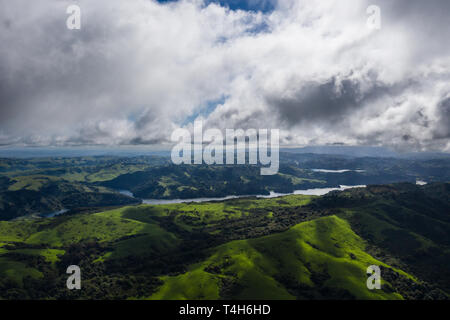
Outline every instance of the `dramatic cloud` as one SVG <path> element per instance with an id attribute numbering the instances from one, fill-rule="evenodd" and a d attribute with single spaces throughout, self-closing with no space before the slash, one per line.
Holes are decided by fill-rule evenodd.
<path id="1" fill-rule="evenodd" d="M 210 1 L 192 0 L 161 2 L 149 0 L 72 0 L 13 1 L 0 0 L 0 144 L 51 145 L 86 145 L 161 144 L 169 142 L 172 131 L 179 126 L 191 127 L 196 117 L 204 119 L 204 127 L 231 128 L 280 128 L 283 143 L 287 145 L 334 144 L 391 146 L 398 149 L 450 151 L 450 45 L 449 0 L 380 0 L 375 3 L 381 10 L 381 30 L 367 28 L 367 8 L 373 2 L 354 0 L 286 0 Z M 66 29 L 66 7 L 75 3 L 81 7 L 81 30 Z"/>

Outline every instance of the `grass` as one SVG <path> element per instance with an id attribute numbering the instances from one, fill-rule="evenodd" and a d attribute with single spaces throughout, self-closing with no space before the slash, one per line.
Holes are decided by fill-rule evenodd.
<path id="1" fill-rule="evenodd" d="M 168 232 L 156 225 L 150 225 L 143 230 L 143 233 L 133 238 L 128 239 L 115 242 L 112 246 L 113 250 L 108 252 L 104 255 L 95 261 L 103 261 L 109 259 L 123 258 L 129 256 L 138 256 L 152 253 L 159 254 L 163 254 L 175 248 L 179 242 L 175 235 Z"/>
<path id="2" fill-rule="evenodd" d="M 95 214 L 97 216 L 110 221 L 118 221 L 121 223 L 131 223 L 137 228 L 129 231 L 127 235 L 134 235 L 135 237 L 129 239 L 116 241 L 113 245 L 113 251 L 108 253 L 96 261 L 114 258 L 121 258 L 132 255 L 140 255 L 148 253 L 163 253 L 174 248 L 178 245 L 178 240 L 175 235 L 163 229 L 155 222 L 152 217 L 164 215 L 161 211 L 150 206 L 138 206 L 136 207 L 127 207 L 115 210 L 108 211 Z M 115 236 L 116 239 L 121 237 Z"/>
<path id="3" fill-rule="evenodd" d="M 56 249 L 20 249 L 12 251 L 12 252 L 30 255 L 40 256 L 44 257 L 45 261 L 53 264 L 54 263 L 58 261 L 60 256 L 64 255 L 65 251 L 66 250 Z"/>
<path id="4" fill-rule="evenodd" d="M 120 258 L 131 255 L 139 255 L 147 253 L 163 253 L 176 247 L 178 243 L 176 236 L 160 227 L 151 217 L 161 215 L 159 211 L 150 206 L 140 206 L 138 207 L 128 207 L 91 214 L 85 214 L 34 221 L 28 220 L 9 222 L 0 221 L 0 253 L 6 253 L 2 246 L 8 243 L 21 242 L 34 245 L 40 245 L 44 244 L 52 248 L 63 247 L 75 243 L 89 241 L 108 242 L 112 244 L 113 250 L 97 260 Z M 48 262 L 56 262 L 59 254 L 63 254 L 64 250 L 52 249 L 23 249 L 14 251 L 29 254 L 39 254 L 45 257 Z M 126 239 L 123 237 L 131 237 Z"/>
<path id="5" fill-rule="evenodd" d="M 221 202 L 187 203 L 162 205 L 143 205 L 123 208 L 119 209 L 95 214 L 97 216 L 113 219 L 124 219 L 128 221 L 139 222 L 146 226 L 142 229 L 136 230 L 133 234 L 138 236 L 130 239 L 119 241 L 113 245 L 114 251 L 106 254 L 97 261 L 112 258 L 120 258 L 128 255 L 139 254 L 143 254 L 147 252 L 158 253 L 162 253 L 172 249 L 178 245 L 178 241 L 174 235 L 159 227 L 155 219 L 175 214 L 174 222 L 186 230 L 191 231 L 196 227 L 191 222 L 188 224 L 183 222 L 184 218 L 194 218 L 199 227 L 212 224 L 226 218 L 238 218 L 244 215 L 250 214 L 253 209 L 281 206 L 290 207 L 300 206 L 308 204 L 312 198 L 311 196 L 294 195 L 281 198 L 261 199 L 256 201 L 253 199 L 238 199 Z"/>
<path id="6" fill-rule="evenodd" d="M 0 256 L 7 253 L 16 253 L 23 254 L 27 255 L 40 256 L 44 257 L 45 261 L 53 264 L 54 263 L 58 261 L 59 261 L 59 257 L 65 254 L 65 250 L 57 249 L 48 249 L 50 248 L 42 249 L 29 248 L 23 249 L 14 249 L 14 245 L 11 246 L 7 249 L 3 247 L 9 243 L 0 243 Z"/>
<path id="7" fill-rule="evenodd" d="M 198 268 L 194 268 L 193 270 L 187 273 L 173 277 L 162 277 L 165 283 L 163 286 L 158 292 L 151 296 L 151 299 L 160 300 L 166 300 L 170 299 L 175 300 L 198 299 L 213 299 L 211 300 L 219 299 L 219 291 L 220 281 L 217 277 L 207 273 Z"/>
<path id="8" fill-rule="evenodd" d="M 82 165 L 83 160 L 61 159 L 57 161 L 54 159 L 42 159 L 42 161 L 52 161 L 55 167 L 41 168 L 32 164 L 32 159 L 29 164 L 24 167 L 22 166 L 16 170 L 9 170 L 3 174 L 16 180 L 16 185 L 12 190 L 19 190 L 30 185 L 36 184 L 40 182 L 35 182 L 29 183 L 28 180 L 51 179 L 62 179 L 73 182 L 89 182 L 87 183 L 106 181 L 113 179 L 123 174 L 132 173 L 139 171 L 143 171 L 151 167 L 147 164 L 127 164 L 117 163 L 113 164 L 87 165 Z M 12 168 L 0 161 L 0 168 Z M 90 160 L 86 158 L 84 160 Z M 92 162 L 94 159 L 90 159 Z"/>
<path id="9" fill-rule="evenodd" d="M 305 178 L 300 178 L 293 175 L 278 173 L 278 175 L 285 178 L 291 182 L 294 186 L 300 186 L 306 182 L 307 183 L 319 183 L 324 184 L 327 182 L 324 180 L 313 179 Z"/>
<path id="10" fill-rule="evenodd" d="M 419 234 L 409 231 L 411 230 L 406 231 L 399 227 L 397 222 L 391 220 L 389 216 L 381 211 L 370 208 L 364 208 L 362 209 L 345 210 L 340 216 L 350 221 L 357 222 L 361 227 L 361 232 L 370 235 L 370 238 L 376 243 L 382 243 L 390 239 L 389 246 L 393 248 L 400 253 L 407 253 L 411 250 L 415 250 L 428 249 L 436 245 L 430 240 Z M 393 238 L 396 241 L 392 241 Z"/>
<path id="11" fill-rule="evenodd" d="M 377 243 L 397 237 L 409 237 L 405 243 L 418 243 L 420 248 L 429 248 L 433 243 L 426 238 L 412 232 L 404 235 L 392 216 L 377 207 L 358 208 L 337 210 L 338 215 L 324 217 L 298 224 L 283 232 L 258 238 L 232 241 L 206 251 L 207 259 L 188 266 L 184 274 L 162 276 L 163 284 L 149 299 L 217 299 L 222 298 L 245 299 L 267 299 L 326 298 L 330 292 L 335 296 L 350 295 L 358 299 L 403 299 L 399 294 L 381 290 L 368 290 L 366 286 L 368 265 L 377 265 L 390 268 L 411 279 L 415 278 L 376 259 L 368 253 L 365 241 L 352 230 L 351 223 L 356 223 L 364 228 L 357 233 L 369 234 Z M 269 218 L 273 216 L 272 209 L 283 207 L 294 210 L 311 202 L 314 196 L 291 195 L 280 198 L 263 199 L 245 198 L 216 202 L 129 206 L 97 213 L 70 215 L 47 219 L 0 222 L 0 276 L 7 277 L 19 283 L 27 276 L 38 278 L 43 276 L 38 270 L 28 267 L 20 261 L 13 261 L 4 253 L 15 252 L 30 255 L 41 255 L 48 263 L 55 263 L 64 252 L 65 247 L 71 244 L 87 241 L 107 243 L 108 253 L 91 258 L 96 262 L 133 256 L 143 256 L 147 254 L 164 255 L 177 248 L 182 239 L 161 227 L 160 222 L 168 217 L 185 230 L 196 231 L 225 219 L 231 219 L 253 214 L 255 210 L 264 209 Z M 36 245 L 47 244 L 46 249 L 4 249 L 5 245 L 17 242 Z"/>
<path id="12" fill-rule="evenodd" d="M 148 168 L 148 165 L 130 165 L 116 164 L 109 167 L 103 168 L 93 173 L 87 174 L 84 175 L 83 180 L 79 180 L 77 181 L 95 182 L 99 182 L 111 180 L 123 174 L 133 173 L 135 172 L 142 171 Z M 69 176 L 65 175 L 64 178 L 70 179 L 79 178 L 74 176 Z"/>
<path id="13" fill-rule="evenodd" d="M 175 214 L 175 222 L 181 227 L 189 231 L 193 230 L 192 224 L 187 224 L 182 221 L 188 217 L 196 219 L 199 226 L 204 225 L 210 225 L 224 219 L 240 218 L 244 215 L 252 214 L 252 210 L 259 209 L 264 209 L 268 210 L 275 207 L 289 207 L 304 206 L 310 202 L 313 196 L 297 195 L 290 195 L 280 198 L 261 199 L 247 198 L 235 199 L 224 201 L 211 202 L 170 204 L 153 206 L 139 206 L 138 208 L 143 208 L 151 214 L 157 214 L 161 216 L 166 216 L 171 214 Z"/>
<path id="14" fill-rule="evenodd" d="M 42 186 L 51 181 L 61 180 L 61 178 L 44 175 L 30 175 L 28 176 L 18 176 L 13 178 L 14 183 L 7 188 L 10 191 L 27 190 L 38 191 L 42 188 Z"/>
<path id="15" fill-rule="evenodd" d="M 28 220 L 20 220 L 16 221 L 0 221 L 0 241 L 5 242 L 23 242 L 31 235 L 36 232 L 38 228 L 38 224 Z"/>
<path id="16" fill-rule="evenodd" d="M 119 238 L 138 234 L 145 231 L 146 224 L 138 221 L 122 218 L 121 214 L 124 209 L 119 209 L 93 214 L 84 214 L 71 217 L 60 223 L 50 228 L 34 233 L 26 239 L 26 243 L 35 244 L 46 244 L 58 247 L 74 243 L 85 241 L 97 241 L 102 242 L 111 241 Z"/>
<path id="17" fill-rule="evenodd" d="M 292 285 L 302 286 L 314 291 L 315 281 L 313 276 L 319 274 L 328 274 L 327 279 L 322 285 L 330 288 L 345 289 L 358 299 L 401 299 L 401 295 L 394 293 L 388 293 L 381 290 L 368 290 L 366 286 L 367 275 L 366 270 L 369 265 L 379 265 L 388 266 L 372 257 L 364 251 L 366 243 L 350 229 L 348 222 L 335 216 L 330 216 L 297 225 L 285 232 L 255 239 L 234 241 L 213 249 L 209 258 L 202 262 L 191 266 L 186 274 L 170 277 L 161 277 L 165 284 L 149 299 L 201 299 L 205 297 L 213 299 L 218 297 L 216 293 L 220 291 L 221 281 L 227 279 L 235 283 L 238 289 L 232 296 L 236 299 L 294 299 L 295 297 L 279 279 L 283 277 Z M 215 266 L 217 273 L 213 274 L 204 270 Z"/>
<path id="18" fill-rule="evenodd" d="M 0 243 L 0 255 L 1 255 L 8 252 L 10 251 L 4 248 L 3 247 L 8 243 Z"/>
<path id="19" fill-rule="evenodd" d="M 43 274 L 36 269 L 27 267 L 24 263 L 10 260 L 4 257 L 0 257 L 0 277 L 9 279 L 21 285 L 23 284 L 23 279 L 28 276 L 34 278 L 42 278 Z"/>

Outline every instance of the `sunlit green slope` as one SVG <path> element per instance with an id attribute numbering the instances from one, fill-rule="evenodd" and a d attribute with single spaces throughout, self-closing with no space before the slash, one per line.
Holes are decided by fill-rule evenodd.
<path id="1" fill-rule="evenodd" d="M 365 242 L 353 232 L 346 221 L 335 216 L 330 216 L 296 225 L 285 232 L 255 239 L 234 241 L 211 250 L 211 256 L 203 262 L 190 266 L 189 271 L 181 275 L 170 277 L 163 277 L 164 284 L 159 291 L 149 298 L 154 299 L 216 299 L 224 296 L 237 299 L 267 299 L 328 298 L 387 299 L 401 299 L 401 295 L 380 290 L 368 290 L 366 284 L 367 277 L 366 270 L 371 264 L 387 266 L 364 252 Z M 385 282 L 384 287 L 390 287 Z"/>

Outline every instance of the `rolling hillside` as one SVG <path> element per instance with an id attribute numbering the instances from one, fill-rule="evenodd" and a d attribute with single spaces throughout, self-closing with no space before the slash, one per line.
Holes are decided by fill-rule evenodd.
<path id="1" fill-rule="evenodd" d="M 0 298 L 65 299 L 69 298 L 118 299 L 382 299 L 448 299 L 449 275 L 445 268 L 449 255 L 449 184 L 434 184 L 420 187 L 410 184 L 365 187 L 364 188 L 332 193 L 326 196 L 289 196 L 271 199 L 246 198 L 219 202 L 129 206 L 95 213 L 82 213 L 42 219 L 30 219 L 0 222 Z M 83 273 L 83 291 L 70 291 L 65 288 L 65 268 L 71 264 L 79 264 Z M 382 272 L 382 290 L 368 290 L 366 268 L 371 264 L 380 265 Z"/>

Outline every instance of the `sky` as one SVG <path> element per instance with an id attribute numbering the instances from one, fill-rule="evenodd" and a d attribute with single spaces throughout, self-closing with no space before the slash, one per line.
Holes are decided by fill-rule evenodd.
<path id="1" fill-rule="evenodd" d="M 182 0 L 178 1 L 128 0 L 0 0 L 0 146 L 84 146 L 163 145 L 169 143 L 173 131 L 181 126 L 192 130 L 193 120 L 202 120 L 204 129 L 279 129 L 282 146 L 336 145 L 381 146 L 403 151 L 450 151 L 450 0 L 345 0 Z M 81 8 L 81 30 L 68 30 L 66 8 L 74 3 Z M 380 29 L 369 28 L 367 21 L 371 16 L 366 10 L 371 4 L 380 7 Z"/>

